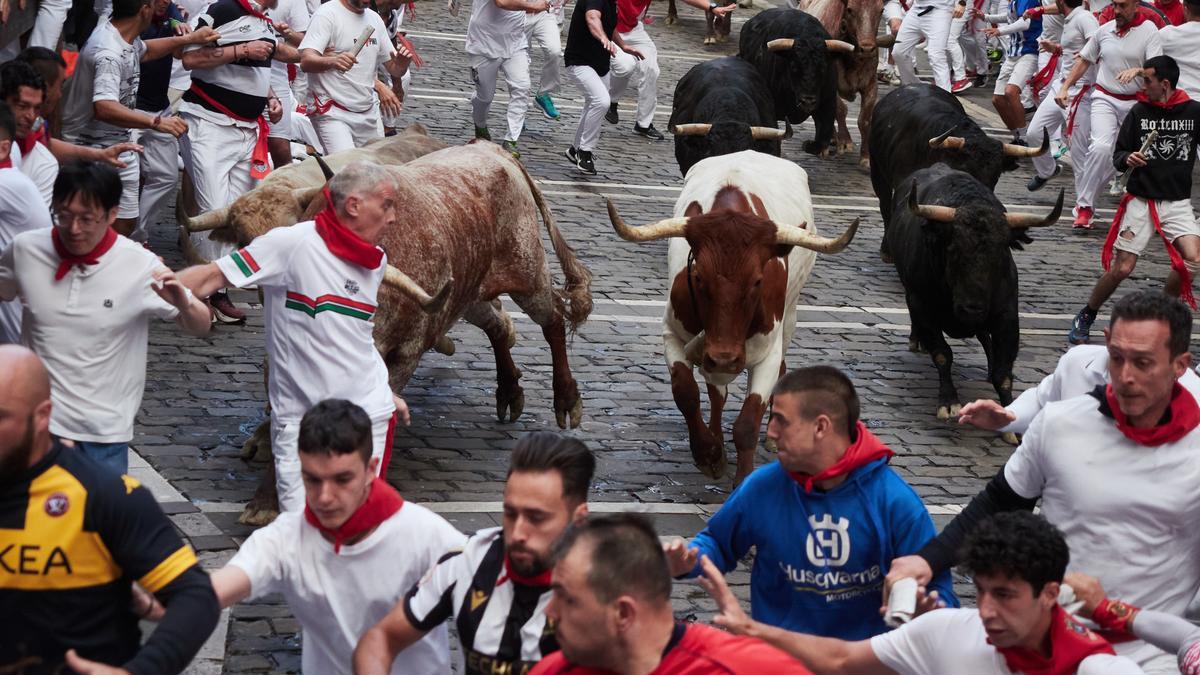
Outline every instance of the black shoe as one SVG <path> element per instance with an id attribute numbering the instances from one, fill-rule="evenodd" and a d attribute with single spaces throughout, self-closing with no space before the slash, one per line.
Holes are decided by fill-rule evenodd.
<path id="1" fill-rule="evenodd" d="M 1059 175 L 1062 169 L 1061 165 L 1056 163 L 1055 168 L 1051 176 L 1044 178 L 1036 174 L 1027 182 L 1027 190 L 1031 192 L 1040 190 L 1053 178 Z"/>
<path id="2" fill-rule="evenodd" d="M 1075 317 L 1072 324 L 1072 328 L 1069 332 L 1067 337 L 1069 343 L 1073 345 L 1088 344 L 1090 340 L 1090 329 L 1098 314 L 1085 306 Z"/>
<path id="3" fill-rule="evenodd" d="M 981 88 L 986 86 L 987 82 L 987 77 L 986 73 L 976 75 L 974 82 L 974 85 Z"/>
<path id="4" fill-rule="evenodd" d="M 619 124 L 619 119 L 616 102 L 612 102 L 609 107 L 609 109 L 605 116 L 605 120 L 611 124 Z"/>
<path id="5" fill-rule="evenodd" d="M 652 124 L 647 127 L 641 127 L 635 123 L 634 128 L 633 126 L 634 133 L 654 140 L 663 140 L 664 136 Z"/>
<path id="6" fill-rule="evenodd" d="M 594 164 L 593 155 L 592 151 L 582 151 L 578 151 L 578 158 L 575 165 L 584 173 L 592 175 L 596 175 L 597 171 Z"/>

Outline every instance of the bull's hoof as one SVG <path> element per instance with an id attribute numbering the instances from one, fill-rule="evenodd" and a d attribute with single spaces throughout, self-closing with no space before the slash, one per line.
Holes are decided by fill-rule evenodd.
<path id="1" fill-rule="evenodd" d="M 720 480 L 725 476 L 727 469 L 727 463 L 722 449 L 718 454 L 716 458 L 710 461 L 706 460 L 702 460 L 694 457 L 697 468 L 707 477 L 714 480 Z"/>
<path id="2" fill-rule="evenodd" d="M 919 340 L 913 339 L 909 339 L 908 344 L 908 350 L 913 353 L 923 354 L 928 352 L 920 344 Z"/>
<path id="3" fill-rule="evenodd" d="M 496 391 L 497 405 L 496 410 L 499 423 L 509 423 L 516 422 L 523 412 L 525 401 L 522 388 L 518 386 L 511 391 L 507 392 Z"/>
<path id="4" fill-rule="evenodd" d="M 716 38 L 711 36 L 706 36 L 703 41 L 703 45 L 712 45 L 716 43 Z"/>
<path id="5" fill-rule="evenodd" d="M 256 504 L 254 500 L 247 504 L 238 520 L 239 523 L 248 525 L 259 526 L 264 526 L 273 522 L 279 514 L 277 506 L 273 507 Z"/>
<path id="6" fill-rule="evenodd" d="M 716 38 L 717 43 L 724 43 L 728 42 L 729 38 L 729 34 L 719 34 Z"/>
<path id="7" fill-rule="evenodd" d="M 452 340 L 446 335 L 442 335 L 434 344 L 433 348 L 437 353 L 448 356 L 452 356 L 455 354 L 456 348 Z"/>
<path id="8" fill-rule="evenodd" d="M 837 146 L 837 150 L 839 154 L 849 154 L 853 153 L 856 148 L 855 144 L 851 141 L 839 141 Z"/>
<path id="9" fill-rule="evenodd" d="M 677 22 L 677 15 L 674 13 L 668 13 L 668 14 L 665 20 L 668 26 L 673 25 Z"/>
<path id="10" fill-rule="evenodd" d="M 938 407 L 937 412 L 937 418 L 940 420 L 948 420 L 959 416 L 961 409 L 961 404 L 955 403 L 948 406 L 944 405 Z"/>
<path id="11" fill-rule="evenodd" d="M 556 407 L 556 421 L 560 429 L 567 429 L 568 416 L 571 429 L 578 428 L 582 420 L 582 399 L 577 397 L 573 405 L 567 410 Z"/>
<path id="12" fill-rule="evenodd" d="M 270 419 L 261 423 L 243 445 L 240 459 L 253 462 L 265 462 L 273 459 L 270 435 Z"/>
<path id="13" fill-rule="evenodd" d="M 870 161 L 869 157 L 863 157 L 859 159 L 858 165 L 859 169 L 870 172 Z"/>
<path id="14" fill-rule="evenodd" d="M 1001 436 L 1002 441 L 1010 445 L 1016 446 L 1020 444 L 1021 440 L 1021 436 L 1013 432 L 1003 432 Z"/>

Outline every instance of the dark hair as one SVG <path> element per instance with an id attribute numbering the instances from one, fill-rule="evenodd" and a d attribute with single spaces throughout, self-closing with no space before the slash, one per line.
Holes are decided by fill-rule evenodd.
<path id="1" fill-rule="evenodd" d="M 300 453 L 329 456 L 356 453 L 360 455 L 365 463 L 371 459 L 373 447 L 372 422 L 363 409 L 350 401 L 339 399 L 328 399 L 318 403 L 307 411 L 302 418 L 298 438 L 298 448 Z"/>
<path id="2" fill-rule="evenodd" d="M 584 443 L 577 439 L 551 432 L 540 431 L 528 433 L 521 437 L 512 453 L 508 475 L 517 472 L 535 472 L 556 471 L 561 476 L 563 497 L 578 503 L 585 502 L 595 468 L 595 458 Z"/>
<path id="3" fill-rule="evenodd" d="M 1081 6 L 1084 0 L 1063 0 L 1064 4 L 1073 9 Z"/>
<path id="4" fill-rule="evenodd" d="M 52 205 L 64 205 L 77 195 L 82 199 L 85 204 L 101 207 L 105 212 L 119 206 L 122 190 L 122 183 L 117 169 L 105 163 L 90 161 L 77 161 L 62 164 L 54 184 L 52 198 Z"/>
<path id="5" fill-rule="evenodd" d="M 20 87 L 28 87 L 40 91 L 45 95 L 47 87 L 45 80 L 31 64 L 14 60 L 0 65 L 0 99 L 7 99 L 18 94 Z"/>
<path id="6" fill-rule="evenodd" d="M 672 582 L 668 564 L 656 531 L 647 516 L 635 513 L 618 513 L 588 517 L 579 523 L 569 527 L 555 547 L 555 559 L 562 559 L 580 541 L 590 542 L 593 546 L 590 557 L 590 569 L 587 577 L 588 585 L 602 603 L 609 603 L 621 595 L 633 595 L 641 599 L 664 603 L 669 602 Z"/>
<path id="7" fill-rule="evenodd" d="M 860 413 L 860 403 L 853 383 L 843 372 L 832 366 L 820 365 L 796 369 L 789 372 L 779 379 L 774 388 L 773 394 L 805 394 L 800 414 L 806 419 L 813 419 L 822 414 L 829 416 L 835 425 L 842 425 L 851 440 L 856 438 L 856 428 Z"/>
<path id="8" fill-rule="evenodd" d="M 112 19 L 116 20 L 128 18 L 137 15 L 142 8 L 151 4 L 151 0 L 113 0 L 112 11 Z"/>
<path id="9" fill-rule="evenodd" d="M 1161 80 L 1165 80 L 1170 83 L 1172 88 L 1177 87 L 1180 74 L 1180 70 L 1176 60 L 1166 54 L 1153 57 L 1144 62 L 1142 66 L 1143 70 L 1153 69 L 1155 77 Z"/>
<path id="10" fill-rule="evenodd" d="M 15 119 L 8 105 L 2 100 L 0 100 L 0 141 L 7 140 L 15 140 L 15 132 L 16 130 Z"/>
<path id="11" fill-rule="evenodd" d="M 1157 291 L 1135 291 L 1124 296 L 1115 304 L 1110 316 L 1110 331 L 1119 320 L 1138 321 L 1146 320 L 1167 322 L 1169 330 L 1168 347 L 1172 358 L 1188 351 L 1192 327 L 1192 313 L 1183 302 Z"/>
<path id="12" fill-rule="evenodd" d="M 1069 549 L 1062 532 L 1043 517 L 1026 511 L 1012 511 L 998 514 L 980 523 L 966 539 L 961 557 L 961 566 L 974 576 L 1003 576 L 1026 581 L 1032 586 L 1034 595 L 1039 594 L 1048 582 L 1062 582 L 1070 558 Z"/>
<path id="13" fill-rule="evenodd" d="M 60 77 L 61 72 L 67 68 L 66 62 L 59 53 L 51 49 L 44 47 L 30 46 L 20 52 L 15 60 L 20 62 L 29 63 L 42 77 L 47 86 Z"/>

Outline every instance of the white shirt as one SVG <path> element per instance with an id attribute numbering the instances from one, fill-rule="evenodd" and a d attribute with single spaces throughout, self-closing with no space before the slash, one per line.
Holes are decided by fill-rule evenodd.
<path id="1" fill-rule="evenodd" d="M 368 8 L 361 13 L 356 13 L 346 8 L 340 0 L 331 0 L 319 7 L 313 15 L 299 49 L 312 49 L 323 54 L 330 45 L 337 52 L 351 52 L 366 26 L 374 27 L 374 31 L 357 57 L 357 63 L 345 73 L 332 69 L 319 73 L 308 73 L 310 95 L 317 97 L 318 104 L 333 100 L 350 112 L 368 112 L 376 105 L 376 95 L 374 88 L 377 67 L 391 59 L 395 51 L 389 32 L 382 19 L 376 12 Z"/>
<path id="2" fill-rule="evenodd" d="M 360 542 L 341 546 L 339 553 L 298 511 L 281 513 L 273 523 L 252 533 L 228 564 L 242 569 L 251 580 L 251 598 L 281 592 L 303 630 L 301 672 L 326 675 L 351 674 L 352 654 L 361 636 L 391 611 L 445 552 L 461 547 L 467 538 L 441 517 L 416 503 L 405 502 L 401 509 Z M 450 669 L 447 627 L 440 626 L 400 653 L 390 669 L 394 675 L 449 673 Z"/>
<path id="3" fill-rule="evenodd" d="M 49 208 L 52 200 L 53 186 L 59 172 L 59 163 L 48 147 L 41 143 L 35 143 L 28 154 L 17 159 L 14 152 L 14 165 L 35 184 L 46 207 Z"/>
<path id="4" fill-rule="evenodd" d="M 395 408 L 386 367 L 374 344 L 373 333 L 378 290 L 384 275 L 386 259 L 373 271 L 333 256 L 316 230 L 314 220 L 292 226 L 276 228 L 259 237 L 244 248 L 216 261 L 227 280 L 237 287 L 256 284 L 263 290 L 269 367 L 268 392 L 274 420 L 284 423 L 298 422 L 309 408 L 327 398 L 343 398 L 358 404 L 374 421 L 391 415 Z"/>
<path id="5" fill-rule="evenodd" d="M 1060 44 L 1062 52 L 1056 77 L 1057 81 L 1055 88 L 1061 87 L 1061 83 L 1074 66 L 1079 53 L 1099 28 L 1098 19 L 1089 11 L 1081 6 L 1072 9 L 1063 26 Z M 1095 76 L 1096 66 L 1092 65 L 1070 90 L 1072 96 L 1084 86 L 1093 83 Z"/>
<path id="6" fill-rule="evenodd" d="M 1149 20 L 1129 30 L 1123 37 L 1116 36 L 1117 24 L 1114 19 L 1100 27 L 1079 53 L 1080 57 L 1098 66 L 1095 84 L 1111 93 L 1132 96 L 1141 89 L 1137 78 L 1123 85 L 1117 78 L 1118 74 L 1131 68 L 1140 68 L 1147 59 L 1163 54 L 1157 27 Z"/>
<path id="7" fill-rule="evenodd" d="M 43 202 L 35 184 L 18 169 L 0 169 L 0 251 L 6 250 L 18 234 L 26 231 L 52 226 L 48 209 Z M 19 300 L 0 301 L 0 344 L 15 344 L 20 342 L 22 309 Z"/>
<path id="8" fill-rule="evenodd" d="M 1048 404 L 1030 426 L 1021 443 L 1004 467 L 1004 476 L 1015 493 L 1029 499 L 1040 497 L 1042 514 L 1063 532 L 1072 554 L 1069 570 L 1083 572 L 1099 579 L 1109 595 L 1142 607 L 1181 616 L 1200 587 L 1200 480 L 1200 427 L 1173 443 L 1150 447 L 1135 444 L 1117 429 L 1114 420 L 1101 413 L 1096 398 L 1084 395 Z M 1122 653 L 1144 646 L 1143 642 L 1118 644 Z"/>
<path id="9" fill-rule="evenodd" d="M 974 675 L 1014 675 L 1005 662 L 1003 655 L 987 642 L 987 635 L 977 609 L 939 609 L 922 615 L 898 629 L 872 637 L 870 641 L 873 652 L 880 662 L 900 675 L 951 675 L 960 673 Z M 1076 672 L 1080 675 L 1140 675 L 1144 672 L 1132 661 L 1123 657 L 1106 654 L 1096 654 L 1081 660 Z"/>
<path id="10" fill-rule="evenodd" d="M 497 58 L 508 58 L 519 51 L 528 47 L 527 37 L 525 31 L 526 13 L 522 11 L 505 10 L 498 7 L 494 0 L 474 0 L 466 40 L 465 51 L 469 54 Z"/>
<path id="11" fill-rule="evenodd" d="M 97 26 L 80 53 L 73 73 L 64 86 L 62 126 L 63 138 L 73 143 L 97 147 L 103 147 L 130 140 L 130 130 L 95 120 L 93 104 L 99 101 L 112 101 L 135 110 L 137 91 L 140 80 L 140 61 L 146 50 L 145 43 L 138 37 L 131 43 L 125 41 L 111 23 L 104 21 Z"/>
<path id="12" fill-rule="evenodd" d="M 1185 90 L 1194 99 L 1200 99 L 1200 38 L 1200 21 L 1189 21 L 1179 26 L 1169 26 L 1160 30 L 1158 34 L 1163 53 L 1175 59 L 1180 69 L 1180 76 L 1177 88 Z"/>
<path id="13" fill-rule="evenodd" d="M 288 25 L 291 31 L 303 33 L 308 30 L 310 15 L 307 5 L 304 0 L 278 0 L 277 6 L 264 12 L 276 23 L 284 23 Z M 271 88 L 277 96 L 287 94 L 291 91 L 288 76 L 288 64 L 276 60 L 272 62 L 271 73 Z"/>
<path id="14" fill-rule="evenodd" d="M 1110 382 L 1107 348 L 1101 345 L 1079 345 L 1068 350 L 1060 359 L 1052 373 L 1041 380 L 1038 385 L 1023 392 L 1006 409 L 1018 416 L 1015 421 L 1001 429 L 1001 431 L 1023 434 L 1036 416 L 1047 404 L 1089 393 L 1099 385 L 1105 385 Z M 1200 401 L 1200 376 L 1188 368 L 1178 381 Z"/>
<path id="15" fill-rule="evenodd" d="M 134 419 L 144 392 L 149 319 L 153 315 L 165 320 L 177 318 L 178 310 L 158 296 L 151 288 L 153 271 L 165 268 L 154 253 L 121 235 L 96 265 L 72 267 L 60 281 L 54 278 L 60 259 L 53 246 L 49 228 L 21 233 L 0 257 L 0 301 L 20 297 L 23 305 L 23 342 L 41 357 L 51 378 L 52 413 L 49 428 L 53 434 L 76 441 L 119 443 L 132 440 Z"/>

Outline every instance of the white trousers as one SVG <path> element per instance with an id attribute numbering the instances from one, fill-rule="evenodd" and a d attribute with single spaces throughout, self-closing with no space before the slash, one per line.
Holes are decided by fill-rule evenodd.
<path id="1" fill-rule="evenodd" d="M 969 22 L 965 25 L 959 38 L 959 43 L 964 53 L 964 68 L 971 70 L 976 73 L 987 73 L 989 68 L 986 50 L 986 37 L 980 31 L 978 21 L 973 28 Z"/>
<path id="2" fill-rule="evenodd" d="M 908 85 L 919 81 L 915 73 L 915 60 L 914 53 L 921 37 L 925 37 L 927 55 L 933 72 L 935 85 L 949 92 L 951 85 L 947 49 L 950 27 L 953 18 L 951 9 L 934 8 L 915 6 L 907 12 L 898 32 L 893 54 L 902 83 Z"/>
<path id="3" fill-rule="evenodd" d="M 298 447 L 299 421 L 284 425 L 272 417 L 271 424 L 271 435 L 272 449 L 276 471 L 276 483 L 280 512 L 302 511 L 305 506 L 305 492 L 301 472 Z M 383 457 L 386 447 L 387 432 L 391 421 L 391 416 L 372 420 L 372 457 Z"/>
<path id="4" fill-rule="evenodd" d="M 71 5 L 71 0 L 40 0 L 34 26 L 29 37 L 28 46 L 46 47 L 57 52 L 64 24 Z"/>
<path id="5" fill-rule="evenodd" d="M 508 58 L 490 57 L 472 54 L 468 54 L 472 78 L 476 86 L 472 99 L 472 119 L 476 127 L 487 127 L 488 113 L 494 97 L 498 75 L 503 72 L 510 99 L 507 108 L 507 131 L 504 140 L 517 141 L 523 128 L 530 95 L 529 60 L 528 49 L 521 49 Z"/>
<path id="6" fill-rule="evenodd" d="M 189 130 L 181 144 L 185 167 L 193 185 L 196 203 L 200 213 L 227 206 L 238 197 L 253 188 L 256 182 L 250 175 L 251 158 L 257 139 L 257 129 L 231 124 L 219 124 L 188 112 L 189 104 L 185 103 L 181 111 Z M 207 231 L 189 235 L 197 254 L 212 262 L 232 252 L 233 245 L 210 240 Z"/>
<path id="7" fill-rule="evenodd" d="M 155 223 L 157 216 L 175 193 L 179 175 L 179 159 L 180 147 L 179 140 L 170 134 L 147 129 L 134 131 L 134 141 L 143 145 L 143 152 L 140 159 L 140 169 L 142 185 L 137 229 L 148 236 L 150 226 Z"/>
<path id="8" fill-rule="evenodd" d="M 525 28 L 530 51 L 536 49 L 540 51 L 543 63 L 536 91 L 537 94 L 553 94 L 561 85 L 561 62 L 563 58 L 563 50 L 561 36 L 561 27 L 554 13 L 548 11 L 535 14 L 527 14 Z"/>
<path id="9" fill-rule="evenodd" d="M 376 101 L 371 111 L 363 113 L 355 113 L 332 107 L 325 113 L 309 117 L 326 154 L 330 154 L 363 146 L 370 141 L 383 136 L 383 130 L 378 102 Z"/>
<path id="10" fill-rule="evenodd" d="M 652 124 L 657 98 L 657 83 L 660 72 L 656 47 L 640 20 L 631 31 L 619 34 L 625 44 L 641 52 L 646 58 L 640 61 L 631 55 L 619 49 L 610 60 L 610 82 L 609 87 L 610 101 L 617 101 L 631 84 L 638 91 L 636 124 L 644 128 Z"/>
<path id="11" fill-rule="evenodd" d="M 963 79 L 965 75 L 965 54 L 961 42 L 962 34 L 968 20 L 968 13 L 964 12 L 963 17 L 952 18 L 947 43 L 947 52 L 950 64 L 952 81 Z"/>
<path id="12" fill-rule="evenodd" d="M 1092 207 L 1101 189 L 1117 173 L 1112 162 L 1113 147 L 1121 125 L 1129 111 L 1136 102 L 1119 100 L 1094 89 L 1091 93 L 1090 124 L 1090 151 L 1083 167 L 1077 195 L 1077 206 L 1082 207 Z"/>
<path id="13" fill-rule="evenodd" d="M 1059 134 L 1065 137 L 1068 120 L 1073 111 L 1070 103 L 1066 110 L 1058 106 L 1053 97 L 1061 85 L 1061 81 L 1056 79 L 1046 91 L 1044 96 L 1029 124 L 1026 138 L 1032 143 L 1040 143 L 1043 129 L 1047 130 L 1052 138 Z M 1074 120 L 1071 136 L 1068 140 L 1076 192 L 1080 192 L 1083 173 L 1090 147 L 1090 96 L 1085 94 L 1074 111 Z M 1031 158 L 1037 175 L 1043 178 L 1048 178 L 1052 176 L 1056 162 L 1052 152 Z M 1074 101 L 1076 92 L 1072 92 L 1071 100 Z"/>
<path id="14" fill-rule="evenodd" d="M 609 84 L 610 74 L 600 76 L 591 66 L 567 66 L 568 73 L 579 88 L 584 98 L 583 108 L 574 140 L 574 146 L 578 151 L 593 151 L 599 140 L 602 120 L 610 105 Z"/>
<path id="15" fill-rule="evenodd" d="M 291 140 L 295 138 L 293 126 L 293 120 L 296 115 L 296 103 L 290 88 L 286 88 L 281 92 L 274 92 L 279 99 L 283 112 L 279 122 L 275 123 L 268 121 L 270 138 L 279 138 Z"/>

